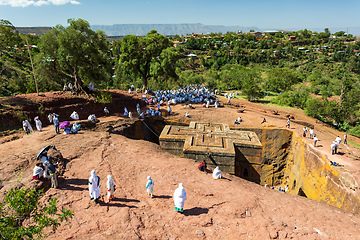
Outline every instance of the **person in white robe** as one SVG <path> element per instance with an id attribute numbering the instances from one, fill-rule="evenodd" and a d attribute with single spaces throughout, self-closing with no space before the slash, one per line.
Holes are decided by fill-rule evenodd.
<path id="1" fill-rule="evenodd" d="M 54 122 L 53 121 L 53 119 L 54 115 L 52 114 L 50 114 L 47 116 L 50 123 Z"/>
<path id="2" fill-rule="evenodd" d="M 77 112 L 76 111 L 72 111 L 74 112 L 70 115 L 70 119 L 71 118 L 74 120 L 79 120 L 79 116 Z"/>
<path id="3" fill-rule="evenodd" d="M 104 110 L 103 111 L 107 117 L 109 115 L 109 111 L 106 106 L 105 108 L 104 106 Z"/>
<path id="4" fill-rule="evenodd" d="M 89 189 L 90 199 L 95 201 L 96 202 L 100 197 L 100 179 L 96 174 L 95 170 L 92 170 L 91 173 L 91 177 L 89 179 Z"/>
<path id="5" fill-rule="evenodd" d="M 24 120 L 23 123 L 23 129 L 28 133 L 26 130 L 26 127 L 29 131 L 34 132 L 33 129 L 30 124 L 28 120 Z"/>
<path id="6" fill-rule="evenodd" d="M 336 144 L 333 142 L 330 146 L 331 150 L 331 154 L 334 155 L 335 151 Z"/>
<path id="7" fill-rule="evenodd" d="M 333 143 L 335 146 L 335 148 L 334 153 L 337 154 L 338 146 L 339 145 L 337 141 L 333 141 Z"/>
<path id="8" fill-rule="evenodd" d="M 34 118 L 37 130 L 40 131 L 42 131 L 42 123 L 39 118 L 38 116 Z"/>
<path id="9" fill-rule="evenodd" d="M 147 179 L 148 180 L 146 184 L 146 187 L 148 195 L 152 196 L 150 197 L 153 198 L 154 182 L 151 178 L 152 177 L 148 176 Z"/>
<path id="10" fill-rule="evenodd" d="M 335 140 L 338 144 L 339 146 L 342 140 L 338 135 L 337 138 Z"/>
<path id="11" fill-rule="evenodd" d="M 107 180 L 108 178 L 106 185 L 107 183 L 107 193 L 108 201 L 110 202 L 114 197 L 114 193 L 116 185 L 115 186 L 114 181 L 111 177 L 111 175 L 107 175 Z"/>
<path id="12" fill-rule="evenodd" d="M 180 183 L 179 186 L 174 192 L 173 198 L 175 206 L 175 210 L 179 212 L 183 212 L 184 204 L 187 197 L 187 195 L 182 183 Z"/>
<path id="13" fill-rule="evenodd" d="M 132 118 L 132 112 L 129 112 L 128 116 L 129 114 L 129 118 Z"/>
<path id="14" fill-rule="evenodd" d="M 222 178 L 222 174 L 221 171 L 218 166 L 214 169 L 213 174 L 213 178 L 216 179 L 221 179 Z"/>

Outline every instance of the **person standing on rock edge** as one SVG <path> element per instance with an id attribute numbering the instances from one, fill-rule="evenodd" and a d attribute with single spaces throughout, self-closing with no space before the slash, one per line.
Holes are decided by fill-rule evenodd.
<path id="1" fill-rule="evenodd" d="M 107 182 L 107 193 L 109 203 L 110 201 L 110 200 L 114 199 L 114 193 L 116 185 L 115 186 L 114 181 L 111 177 L 111 175 L 108 175 L 107 178 L 108 179 Z"/>
<path id="2" fill-rule="evenodd" d="M 345 134 L 344 137 L 344 144 L 347 144 L 347 134 Z"/>
<path id="3" fill-rule="evenodd" d="M 331 149 L 331 154 L 334 155 L 336 146 L 334 142 L 333 142 L 330 147 Z"/>
<path id="4" fill-rule="evenodd" d="M 288 118 L 287 123 L 287 128 L 291 129 L 290 128 L 290 118 Z"/>
<path id="5" fill-rule="evenodd" d="M 95 201 L 96 203 L 100 197 L 100 177 L 97 176 L 95 170 L 92 170 L 91 173 L 91 177 L 89 179 L 89 189 L 90 199 Z"/>
<path id="6" fill-rule="evenodd" d="M 168 115 L 170 116 L 172 109 L 170 105 L 168 107 Z"/>
<path id="7" fill-rule="evenodd" d="M 150 197 L 153 198 L 154 182 L 151 178 L 152 177 L 148 176 L 147 179 L 148 180 L 146 184 L 146 187 L 148 195 L 152 196 Z"/>
<path id="8" fill-rule="evenodd" d="M 182 183 L 180 183 L 178 188 L 175 191 L 173 197 L 174 202 L 175 206 L 175 210 L 178 212 L 182 213 L 183 211 L 185 201 L 187 197 L 187 195 Z"/>
<path id="9" fill-rule="evenodd" d="M 50 157 L 48 162 L 47 160 L 47 163 L 46 163 L 48 171 L 50 175 L 51 181 L 51 188 L 57 188 L 58 186 L 57 176 L 56 173 L 56 168 L 57 166 L 53 164 L 53 159 L 51 158 Z"/>
<path id="10" fill-rule="evenodd" d="M 310 129 L 309 131 L 310 135 L 309 138 L 312 139 L 313 139 L 313 135 L 314 133 L 313 129 Z"/>
<path id="11" fill-rule="evenodd" d="M 59 134 L 60 133 L 59 128 L 59 120 L 55 114 L 52 120 L 54 124 L 55 128 L 56 134 Z"/>

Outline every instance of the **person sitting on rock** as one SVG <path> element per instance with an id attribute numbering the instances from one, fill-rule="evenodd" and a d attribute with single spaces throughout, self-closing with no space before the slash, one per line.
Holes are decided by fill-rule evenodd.
<path id="1" fill-rule="evenodd" d="M 34 168 L 33 171 L 33 179 L 39 180 L 42 176 L 43 178 L 44 172 L 44 167 L 43 167 L 42 163 L 37 163 Z"/>
<path id="2" fill-rule="evenodd" d="M 185 201 L 187 197 L 187 194 L 184 188 L 182 183 L 180 183 L 179 186 L 174 192 L 173 198 L 175 206 L 175 210 L 178 212 L 182 213 L 183 211 Z"/>
<path id="3" fill-rule="evenodd" d="M 266 122 L 266 119 L 264 117 L 263 120 L 261 123 L 262 124 Z"/>
<path id="4" fill-rule="evenodd" d="M 202 171 L 206 171 L 207 165 L 205 160 L 201 161 L 201 162 L 198 167 L 199 170 Z"/>
<path id="5" fill-rule="evenodd" d="M 214 179 L 221 179 L 222 178 L 222 174 L 221 171 L 218 166 L 214 169 L 213 174 L 214 175 L 212 175 Z"/>

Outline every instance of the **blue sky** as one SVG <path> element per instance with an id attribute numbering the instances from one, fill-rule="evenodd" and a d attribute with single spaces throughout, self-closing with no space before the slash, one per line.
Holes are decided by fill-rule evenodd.
<path id="1" fill-rule="evenodd" d="M 295 29 L 330 28 L 349 28 L 360 27 L 359 0 L 305 0 L 301 1 L 285 0 L 259 0 L 255 1 L 249 0 L 181 0 L 177 1 L 171 0 L 131 0 L 127 1 L 119 0 L 21 0 L 0 0 L 0 19 L 10 20 L 15 27 L 46 26 L 52 27 L 60 24 L 66 27 L 68 18 L 81 18 L 86 20 L 92 25 L 133 24 L 148 24 L 199 23 L 210 25 L 221 25 L 230 26 L 234 25 L 248 27 L 253 26 L 263 29 Z"/>

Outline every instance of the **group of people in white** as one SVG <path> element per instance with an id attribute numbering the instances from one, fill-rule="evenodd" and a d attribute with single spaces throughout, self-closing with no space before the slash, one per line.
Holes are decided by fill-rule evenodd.
<path id="1" fill-rule="evenodd" d="M 90 200 L 95 200 L 93 201 L 98 202 L 101 196 L 100 189 L 101 184 L 100 183 L 100 177 L 96 175 L 96 171 L 92 170 L 90 174 L 91 175 L 88 182 L 89 190 Z M 175 205 L 175 210 L 179 212 L 183 212 L 185 201 L 187 197 L 186 191 L 182 183 L 180 183 L 178 188 L 174 192 L 173 196 L 173 200 Z M 114 199 L 114 192 L 116 188 L 114 181 L 111 176 L 112 175 L 107 175 L 107 181 L 106 185 L 107 193 L 107 198 L 108 202 Z M 147 194 L 152 198 L 155 196 L 153 194 L 154 190 L 154 182 L 151 176 L 147 176 L 147 181 L 145 186 Z M 222 174 L 220 168 L 217 166 L 214 170 L 212 175 L 214 179 L 222 179 Z"/>
<path id="2" fill-rule="evenodd" d="M 338 153 L 338 149 L 340 144 L 342 140 L 338 135 L 335 140 L 334 140 L 330 146 L 332 156 L 333 155 Z M 344 137 L 344 144 L 347 144 L 347 134 L 345 134 Z"/>
<path id="3" fill-rule="evenodd" d="M 308 130 L 306 126 L 303 129 L 303 137 L 307 137 L 307 133 L 309 132 L 309 138 L 312 139 L 313 139 L 314 143 L 315 148 L 316 146 L 318 141 L 319 141 L 318 137 L 314 134 L 314 130 L 311 128 Z"/>

